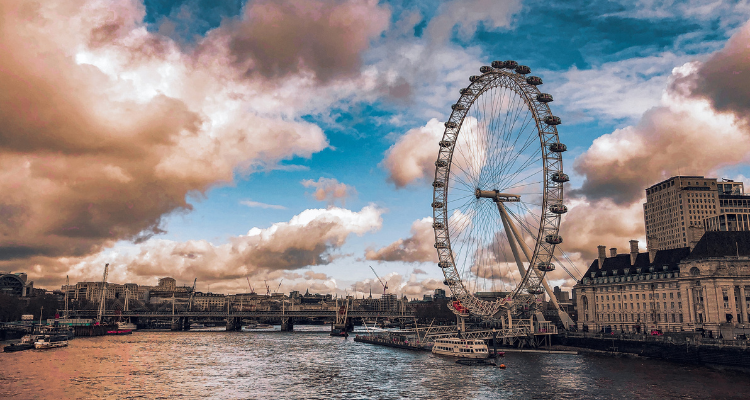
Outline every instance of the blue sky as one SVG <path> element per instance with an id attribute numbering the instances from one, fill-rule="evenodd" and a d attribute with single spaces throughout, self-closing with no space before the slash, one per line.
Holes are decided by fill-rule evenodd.
<path id="1" fill-rule="evenodd" d="M 417 240 L 415 221 L 431 216 L 432 190 L 428 170 L 407 182 L 399 182 L 386 160 L 409 137 L 434 119 L 445 122 L 469 76 L 494 60 L 516 60 L 544 79 L 543 91 L 553 94 L 552 111 L 564 121 L 557 131 L 569 150 L 564 156 L 565 171 L 571 175 L 571 206 L 569 235 L 575 235 L 567 251 L 582 272 L 597 244 L 625 247 L 629 238 L 645 240 L 638 187 L 680 172 L 740 179 L 750 176 L 742 154 L 723 159 L 714 155 L 695 162 L 664 162 L 628 179 L 606 158 L 624 157 L 623 166 L 658 149 L 627 148 L 639 140 L 683 141 L 676 127 L 651 131 L 651 119 L 656 112 L 678 114 L 700 107 L 700 124 L 723 126 L 717 113 L 694 104 L 697 95 L 680 100 L 672 89 L 674 70 L 694 61 L 698 67 L 724 48 L 729 38 L 741 30 L 750 16 L 750 8 L 740 2 L 721 2 L 583 1 L 559 2 L 538 0 L 445 2 L 419 1 L 328 1 L 336 16 L 350 4 L 373 11 L 368 32 L 352 36 L 353 61 L 345 65 L 332 62 L 333 78 L 322 79 L 325 70 L 311 66 L 320 79 L 309 84 L 303 69 L 259 78 L 259 46 L 275 43 L 265 55 L 288 45 L 275 37 L 259 44 L 241 35 L 253 35 L 253 19 L 269 2 L 189 0 L 179 1 L 144 0 L 114 11 L 135 15 L 133 24 L 119 33 L 125 37 L 140 28 L 176 46 L 172 53 L 195 59 L 217 38 L 244 39 L 229 46 L 230 53 L 245 45 L 251 50 L 250 87 L 239 111 L 272 122 L 323 132 L 317 144 L 298 149 L 292 146 L 273 157 L 266 155 L 286 147 L 284 143 L 273 143 L 259 155 L 248 152 L 231 162 L 232 179 L 213 177 L 201 186 L 185 189 L 184 194 L 192 209 L 165 208 L 160 227 L 164 231 L 143 243 L 133 243 L 132 236 L 110 236 L 97 251 L 63 255 L 65 267 L 49 268 L 57 273 L 66 270 L 80 279 L 93 279 L 101 261 L 110 259 L 129 266 L 114 276 L 124 280 L 152 280 L 169 270 L 156 269 L 151 276 L 142 268 L 150 248 L 203 240 L 215 246 L 226 245 L 254 228 L 264 229 L 289 221 L 306 210 L 336 207 L 357 212 L 372 204 L 380 211 L 381 225 L 328 243 L 324 263 L 262 272 L 246 267 L 253 279 L 287 280 L 286 291 L 317 283 L 316 289 L 348 293 L 374 284 L 369 265 L 400 283 L 403 295 L 418 296 L 439 286 L 443 276 L 433 261 L 385 261 L 365 258 L 366 250 L 377 251 L 406 238 L 416 248 L 432 247 Z M 214 290 L 230 292 L 245 290 L 238 275 L 205 272 L 220 267 L 189 265 L 182 261 L 174 273 L 180 282 L 189 283 L 197 273 Z M 119 50 L 100 54 L 96 48 L 75 56 L 121 82 L 129 79 L 127 64 L 109 71 L 107 58 Z M 324 179 L 347 186 L 346 194 L 323 200 L 316 198 L 316 186 L 302 181 Z M 611 196 L 602 191 L 602 176 L 608 171 L 620 178 L 627 196 Z M 603 236 L 595 218 L 614 218 L 616 226 Z M 60 278 L 39 267 L 35 277 L 41 282 L 58 283 Z M 323 25 L 312 25 L 310 33 L 338 44 Z M 197 101 L 180 98 L 173 86 L 162 93 L 182 100 L 195 112 Z M 553 282 L 569 287 L 573 281 L 563 274 L 553 276 Z M 293 277 L 310 271 L 326 275 L 318 278 Z M 288 105 L 268 105 L 276 98 L 291 99 Z M 340 45 L 315 50 L 335 52 Z M 145 74 L 150 64 L 131 73 Z M 299 90 L 299 103 L 294 101 L 294 90 Z M 279 2 L 295 7 L 296 1 Z M 174 61 L 165 57 L 160 66 Z M 365 44 L 354 43 L 362 36 Z"/>
<path id="2" fill-rule="evenodd" d="M 357 260 L 368 246 L 379 247 L 407 235 L 412 221 L 430 215 L 431 187 L 424 185 L 399 189 L 387 181 L 388 176 L 380 164 L 386 151 L 406 128 L 426 123 L 424 119 L 410 116 L 410 110 L 419 107 L 419 97 L 403 102 L 385 98 L 371 103 L 341 102 L 329 111 L 333 114 L 302 116 L 307 120 L 322 126 L 333 148 L 315 154 L 309 159 L 291 159 L 287 164 L 300 165 L 310 169 L 298 171 L 270 171 L 237 178 L 236 186 L 212 190 L 206 198 L 192 202 L 196 209 L 188 215 L 170 217 L 166 237 L 177 240 L 209 238 L 221 242 L 228 236 L 243 234 L 249 226 L 263 227 L 285 219 L 305 209 L 320 206 L 299 183 L 303 179 L 332 178 L 356 187 L 358 195 L 345 203 L 348 208 L 357 210 L 371 201 L 387 209 L 382 230 L 360 238 L 352 237 L 345 248 L 354 255 L 325 269 L 333 276 L 348 275 L 361 279 L 369 278 L 368 261 Z M 639 18 L 632 15 L 632 9 L 609 2 L 588 6 L 590 2 L 571 2 L 527 1 L 520 12 L 513 15 L 511 26 L 489 30 L 480 22 L 476 32 L 469 37 L 452 36 L 450 46 L 481 49 L 476 56 L 486 64 L 495 59 L 513 59 L 543 72 L 547 90 L 555 94 L 554 86 L 565 81 L 564 73 L 573 68 L 583 71 L 626 60 L 656 56 L 666 52 L 689 58 L 700 59 L 719 48 L 741 21 L 722 27 L 722 14 L 699 19 L 685 18 L 678 13 L 664 18 Z M 560 127 L 561 138 L 575 154 L 588 148 L 594 139 L 633 122 L 627 115 L 602 117 L 566 104 L 566 99 L 558 96 L 552 108 L 565 120 L 571 120 L 570 113 L 583 113 L 591 120 Z M 157 22 L 184 4 L 201 8 L 195 34 L 204 34 L 206 27 L 217 27 L 222 18 L 235 17 L 241 12 L 237 2 L 227 2 L 226 7 L 215 7 L 197 2 L 174 2 L 171 9 L 148 8 L 147 22 Z M 417 10 L 425 17 L 414 29 L 414 41 L 418 39 L 438 8 L 417 2 L 386 2 L 393 10 L 391 22 L 395 23 L 406 13 Z M 429 265 L 417 265 L 405 263 L 375 263 L 380 273 L 393 271 L 408 275 L 414 267 L 428 270 L 430 276 L 440 277 L 439 271 Z M 675 65 L 663 64 L 656 70 L 636 72 L 637 78 L 666 78 Z M 284 205 L 286 210 L 244 208 L 239 202 L 246 198 L 270 204 Z M 399 124 L 388 123 L 389 116 L 402 116 Z M 458 95 L 442 100 L 446 106 L 457 99 Z M 436 80 L 429 84 L 442 87 L 447 83 Z M 442 117 L 447 118 L 450 110 L 447 106 Z M 573 159 L 566 157 L 569 166 Z"/>

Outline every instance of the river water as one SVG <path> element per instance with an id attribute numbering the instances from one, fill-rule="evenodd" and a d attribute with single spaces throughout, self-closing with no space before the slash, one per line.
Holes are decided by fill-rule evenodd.
<path id="1" fill-rule="evenodd" d="M 295 333 L 269 332 L 157 332 L 138 331 L 131 335 L 73 339 L 67 348 L 0 353 L 0 398 L 19 399 L 101 398 L 124 399 L 545 399 L 691 399 L 750 398 L 750 374 L 636 358 L 615 358 L 599 356 L 526 353 L 507 353 L 502 362 L 507 365 L 506 369 L 457 365 L 454 360 L 429 353 L 388 348 L 354 342 L 351 338 L 333 338 L 318 330 L 326 328 L 298 326 Z"/>

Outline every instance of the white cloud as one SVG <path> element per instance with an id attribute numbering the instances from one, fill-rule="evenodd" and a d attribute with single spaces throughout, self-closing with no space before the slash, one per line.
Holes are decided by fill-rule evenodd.
<path id="1" fill-rule="evenodd" d="M 326 265 L 336 258 L 335 252 L 342 247 L 351 233 L 360 236 L 380 229 L 382 225 L 382 210 L 370 204 L 357 212 L 341 208 L 307 209 L 286 222 L 276 223 L 267 228 L 251 228 L 246 235 L 230 238 L 229 243 L 216 245 L 204 240 L 194 240 L 183 242 L 159 239 L 152 239 L 121 252 L 109 251 L 81 259 L 69 259 L 62 261 L 69 266 L 71 278 L 75 280 L 86 280 L 98 273 L 105 262 L 112 263 L 113 278 L 129 282 L 140 282 L 162 276 L 172 276 L 181 280 L 191 280 L 195 278 L 202 282 L 229 282 L 247 277 L 255 280 L 283 278 L 287 272 L 315 265 Z M 296 278 L 331 281 L 329 277 L 308 271 Z"/>
<path id="2" fill-rule="evenodd" d="M 286 209 L 286 207 L 279 205 L 268 204 L 260 202 L 249 200 L 245 200 L 240 202 L 240 204 L 250 207 L 254 207 L 266 209 L 277 209 L 282 210 Z"/>
<path id="3" fill-rule="evenodd" d="M 304 180 L 300 183 L 307 188 L 314 188 L 316 189 L 312 196 L 319 201 L 325 201 L 330 205 L 334 204 L 337 200 L 344 204 L 345 204 L 347 198 L 357 195 L 356 189 L 352 186 L 339 182 L 335 179 L 322 177 L 315 181 L 311 179 Z"/>

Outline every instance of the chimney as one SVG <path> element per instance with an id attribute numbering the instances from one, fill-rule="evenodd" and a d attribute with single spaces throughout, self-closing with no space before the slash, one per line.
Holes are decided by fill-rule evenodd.
<path id="1" fill-rule="evenodd" d="M 602 269 L 604 261 L 606 257 L 606 246 L 602 245 L 598 245 L 600 246 L 597 246 L 598 250 L 598 269 Z"/>
<path id="2" fill-rule="evenodd" d="M 638 243 L 640 242 L 637 240 L 631 240 L 629 241 L 630 245 L 630 265 L 632 266 L 634 265 L 639 252 Z"/>
<path id="3" fill-rule="evenodd" d="M 616 257 L 617 255 L 617 248 L 610 248 L 610 257 Z"/>

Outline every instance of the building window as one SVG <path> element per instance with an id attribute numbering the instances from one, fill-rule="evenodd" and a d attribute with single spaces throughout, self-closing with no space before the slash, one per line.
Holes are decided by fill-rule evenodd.
<path id="1" fill-rule="evenodd" d="M 729 308 L 729 303 L 728 290 L 726 289 L 722 289 L 722 293 L 724 305 L 724 309 Z"/>

